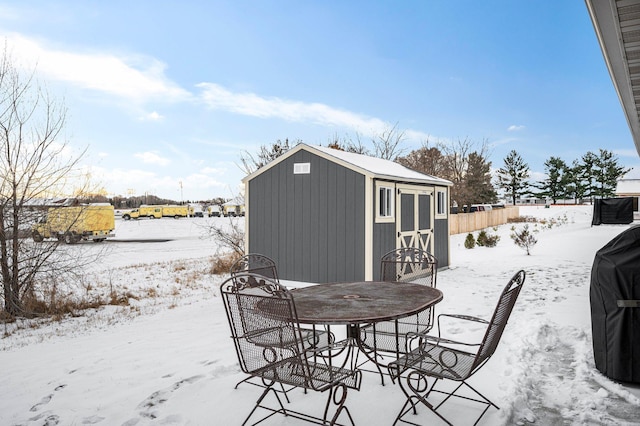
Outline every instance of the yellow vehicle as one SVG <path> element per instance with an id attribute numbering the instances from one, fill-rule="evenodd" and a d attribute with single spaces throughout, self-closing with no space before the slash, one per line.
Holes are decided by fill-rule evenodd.
<path id="1" fill-rule="evenodd" d="M 245 209 L 244 204 L 240 204 L 235 201 L 231 201 L 222 205 L 223 209 L 223 213 L 224 217 L 230 217 L 245 216 Z"/>
<path id="2" fill-rule="evenodd" d="M 123 213 L 122 218 L 125 220 L 133 219 L 137 219 L 141 217 L 156 218 L 161 218 L 163 215 L 162 210 L 162 206 L 154 205 L 141 205 L 140 207 L 132 210 L 128 212 Z"/>
<path id="3" fill-rule="evenodd" d="M 190 216 L 194 216 L 194 208 L 186 205 L 142 205 L 138 208 L 122 214 L 123 220 L 136 219 L 143 217 L 153 218 L 172 217 L 177 218 Z"/>
<path id="4" fill-rule="evenodd" d="M 92 240 L 99 243 L 109 237 L 114 237 L 115 221 L 114 207 L 109 204 L 89 204 L 77 206 L 50 208 L 43 219 L 32 227 L 32 237 L 34 241 L 41 242 L 46 238 L 54 238 L 69 244 L 76 243 L 82 240 Z"/>
<path id="5" fill-rule="evenodd" d="M 192 216 L 194 215 L 194 208 L 186 205 L 162 205 L 162 217 L 172 217 L 176 218 Z"/>

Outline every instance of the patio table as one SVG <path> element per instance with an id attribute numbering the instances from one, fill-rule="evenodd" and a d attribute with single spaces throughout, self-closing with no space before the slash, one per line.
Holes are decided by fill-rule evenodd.
<path id="1" fill-rule="evenodd" d="M 342 282 L 314 285 L 292 290 L 298 316 L 300 323 L 324 325 L 341 324 L 350 324 L 354 325 L 398 319 L 418 313 L 441 301 L 443 297 L 442 292 L 435 288 L 415 283 L 395 282 L 358 281 L 360 282 Z"/>
<path id="2" fill-rule="evenodd" d="M 351 347 L 355 346 L 370 360 L 374 362 L 381 375 L 380 365 L 364 346 L 361 340 L 360 325 L 392 320 L 410 316 L 418 313 L 440 302 L 443 297 L 442 292 L 435 288 L 416 283 L 396 282 L 357 281 L 359 282 L 341 282 L 315 285 L 291 290 L 294 299 L 297 313 L 300 323 L 316 325 L 347 325 L 347 339 Z"/>

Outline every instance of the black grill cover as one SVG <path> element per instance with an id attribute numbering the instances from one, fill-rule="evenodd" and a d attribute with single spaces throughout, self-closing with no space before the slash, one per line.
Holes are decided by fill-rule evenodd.
<path id="1" fill-rule="evenodd" d="M 629 224 L 633 222 L 633 197 L 622 197 L 618 198 L 596 199 L 594 201 L 594 208 L 592 220 L 592 225 L 609 224 Z"/>
<path id="2" fill-rule="evenodd" d="M 610 241 L 596 253 L 591 273 L 590 298 L 594 356 L 596 368 L 609 378 L 623 382 L 640 383 L 640 225 L 626 230 Z"/>

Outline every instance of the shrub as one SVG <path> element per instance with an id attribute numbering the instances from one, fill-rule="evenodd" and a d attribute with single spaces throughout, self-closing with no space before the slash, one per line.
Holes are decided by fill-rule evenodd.
<path id="1" fill-rule="evenodd" d="M 529 231 L 529 227 L 527 223 L 519 230 L 514 230 L 512 234 L 510 235 L 515 244 L 522 249 L 526 250 L 527 255 L 530 255 L 530 251 L 537 242 L 537 240 L 533 234 L 533 233 Z"/>
<path id="2" fill-rule="evenodd" d="M 520 216 L 518 217 L 512 218 L 508 218 L 507 221 L 509 223 L 518 223 L 537 222 L 537 218 L 529 216 Z"/>
<path id="3" fill-rule="evenodd" d="M 464 244 L 465 248 L 470 249 L 474 248 L 476 244 L 476 241 L 472 233 L 469 233 L 466 238 L 464 242 Z"/>
<path id="4" fill-rule="evenodd" d="M 208 273 L 216 275 L 221 274 L 225 274 L 229 273 L 232 264 L 241 257 L 235 253 L 220 254 L 215 256 L 210 259 L 210 267 Z"/>
<path id="5" fill-rule="evenodd" d="M 480 231 L 477 238 L 476 243 L 478 246 L 491 247 L 495 247 L 500 238 L 498 235 L 492 235 L 488 234 L 485 230 L 481 230 L 483 231 Z"/>

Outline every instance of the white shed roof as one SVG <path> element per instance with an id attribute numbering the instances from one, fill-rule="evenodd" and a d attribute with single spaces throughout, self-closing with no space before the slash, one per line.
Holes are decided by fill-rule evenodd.
<path id="1" fill-rule="evenodd" d="M 328 155 L 339 159 L 369 172 L 377 177 L 387 177 L 394 180 L 424 181 L 431 183 L 436 183 L 444 185 L 453 185 L 450 181 L 415 171 L 408 168 L 398 163 L 392 161 L 361 154 L 347 152 L 326 147 L 320 146 L 314 146 L 313 148 L 317 149 Z"/>
<path id="2" fill-rule="evenodd" d="M 379 179 L 386 179 L 394 181 L 403 181 L 415 183 L 424 183 L 448 186 L 452 185 L 451 181 L 415 171 L 389 160 L 382 159 L 366 155 L 348 152 L 321 146 L 311 145 L 301 143 L 264 167 L 248 176 L 243 179 L 245 182 L 281 161 L 299 151 L 305 149 L 310 152 L 331 160 L 344 166 Z"/>

